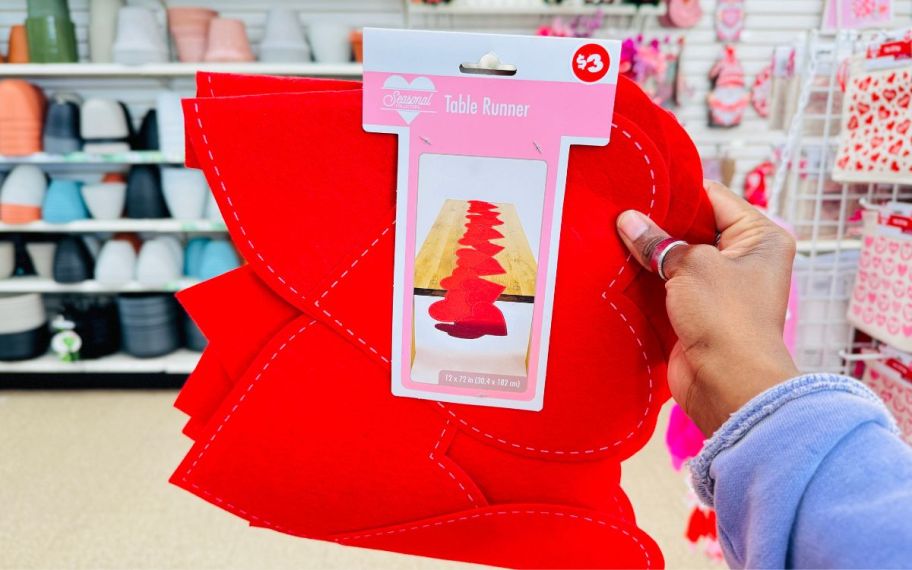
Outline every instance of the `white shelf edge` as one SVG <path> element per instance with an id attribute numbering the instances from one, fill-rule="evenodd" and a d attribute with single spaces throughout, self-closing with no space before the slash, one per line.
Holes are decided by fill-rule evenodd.
<path id="1" fill-rule="evenodd" d="M 588 5 L 584 4 L 547 4 L 542 1 L 536 5 L 523 6 L 499 5 L 480 5 L 476 6 L 461 4 L 419 4 L 408 2 L 408 10 L 411 15 L 452 15 L 471 16 L 504 15 L 552 16 L 563 15 L 579 15 L 594 14 L 600 11 L 604 16 L 660 16 L 666 14 L 665 4 L 653 5 L 603 4 Z"/>
<path id="2" fill-rule="evenodd" d="M 125 153 L 103 154 L 92 154 L 80 152 L 63 155 L 40 153 L 23 156 L 12 156 L 0 155 L 0 165 L 8 164 L 12 165 L 22 164 L 77 165 L 161 164 L 183 164 L 184 157 L 169 157 L 158 151 L 131 151 Z M 0 64 L 0 70 L 4 67 Z"/>
<path id="3" fill-rule="evenodd" d="M 179 233 L 227 233 L 227 228 L 224 223 L 210 220 L 144 219 L 118 219 L 116 220 L 83 220 L 60 224 L 49 223 L 41 221 L 24 224 L 8 224 L 0 223 L 0 233 L 57 233 L 138 232 Z"/>
<path id="4" fill-rule="evenodd" d="M 56 355 L 49 353 L 36 359 L 8 362 L 0 360 L 0 373 L 128 373 L 132 374 L 149 373 L 190 374 L 199 362 L 200 353 L 184 349 L 180 349 L 167 355 L 153 358 L 136 358 L 123 353 L 119 353 L 98 359 L 69 362 L 60 361 Z"/>
<path id="5" fill-rule="evenodd" d="M 187 278 L 165 284 L 161 286 L 151 286 L 133 282 L 122 285 L 108 285 L 99 283 L 93 280 L 70 284 L 58 283 L 52 280 L 38 277 L 12 277 L 0 281 L 0 293 L 76 293 L 97 294 L 134 293 L 173 293 L 197 284 L 199 281 Z"/>
<path id="6" fill-rule="evenodd" d="M 823 252 L 830 252 L 840 250 L 856 250 L 861 248 L 861 239 L 846 238 L 839 240 L 801 240 L 797 241 L 797 251 L 800 253 Z"/>
<path id="7" fill-rule="evenodd" d="M 145 77 L 191 77 L 199 71 L 252 74 L 327 77 L 361 77 L 363 67 L 358 63 L 280 63 L 181 63 L 167 63 L 132 66 L 116 64 L 80 63 L 45 64 L 0 64 L 0 77 L 124 77 L 128 78 Z"/>

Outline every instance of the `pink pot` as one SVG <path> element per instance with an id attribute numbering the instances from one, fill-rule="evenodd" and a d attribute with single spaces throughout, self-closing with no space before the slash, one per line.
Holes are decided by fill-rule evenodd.
<path id="1" fill-rule="evenodd" d="M 178 57 L 181 62 L 198 62 L 203 61 L 206 49 L 206 44 L 210 23 L 217 16 L 217 12 L 202 8 L 179 7 L 179 8 L 168 8 L 169 29 L 175 45 Z"/>
<path id="2" fill-rule="evenodd" d="M 219 15 L 216 11 L 204 8 L 190 7 L 173 7 L 167 9 L 168 15 L 169 26 L 179 25 L 196 22 L 203 22 L 207 23 Z"/>
<path id="3" fill-rule="evenodd" d="M 235 19 L 216 18 L 211 21 L 209 30 L 208 45 L 204 60 L 208 62 L 240 62 L 255 61 L 243 22 Z"/>

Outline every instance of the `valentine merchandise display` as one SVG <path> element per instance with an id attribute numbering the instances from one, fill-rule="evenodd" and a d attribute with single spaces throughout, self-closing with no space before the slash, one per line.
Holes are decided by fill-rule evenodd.
<path id="1" fill-rule="evenodd" d="M 867 68 L 867 58 L 859 56 L 853 60 L 843 103 L 842 127 L 839 148 L 833 173 L 833 180 L 899 183 L 912 183 L 912 64 L 907 60 L 898 60 L 890 67 Z"/>
<path id="2" fill-rule="evenodd" d="M 75 25 L 71 19 L 67 0 L 27 0 L 28 11 L 25 25 L 29 48 L 29 61 L 36 63 L 65 63 L 78 61 L 78 55 Z"/>
<path id="3" fill-rule="evenodd" d="M 826 0 L 823 25 L 824 29 L 833 30 L 869 28 L 887 27 L 893 18 L 894 0 Z"/>
<path id="4" fill-rule="evenodd" d="M 42 91 L 26 81 L 17 79 L 0 80 L 0 155 L 20 156 L 40 152 L 42 148 L 42 127 L 45 110 L 45 101 Z"/>
<path id="5" fill-rule="evenodd" d="M 688 89 L 681 71 L 681 59 L 684 51 L 685 39 L 684 35 L 676 37 L 649 38 L 642 34 L 622 39 L 619 73 L 636 82 L 652 97 L 654 101 L 667 108 L 676 108 L 685 102 Z M 537 35 L 552 37 L 591 37 L 603 27 L 604 16 L 600 11 L 591 16 L 581 15 L 567 21 L 557 16 L 551 23 L 538 27 Z"/>
<path id="6" fill-rule="evenodd" d="M 887 348 L 882 348 L 879 352 L 880 359 L 869 361 L 866 366 L 862 379 L 884 402 L 895 418 L 904 440 L 912 446 L 912 356 Z M 865 351 L 869 356 L 874 351 Z"/>
<path id="7" fill-rule="evenodd" d="M 763 68 L 755 77 L 751 90 L 751 104 L 758 115 L 764 118 L 769 117 L 770 111 L 770 99 L 771 95 L 773 67 L 771 63 L 769 66 Z"/>
<path id="8" fill-rule="evenodd" d="M 863 214 L 864 222 L 864 235 L 858 272 L 848 311 L 848 320 L 857 328 L 874 338 L 905 352 L 912 352 L 912 248 L 912 240 L 907 231 L 912 223 L 912 208 L 907 204 L 891 203 L 878 211 L 867 211 Z"/>
<path id="9" fill-rule="evenodd" d="M 128 65 L 136 65 L 166 62 L 169 58 L 168 47 L 164 32 L 159 24 L 156 14 L 151 9 L 139 6 L 125 6 L 120 8 L 118 12 L 116 37 L 112 47 L 113 61 Z"/>
<path id="10" fill-rule="evenodd" d="M 633 524 L 626 498 L 618 486 L 619 463 L 647 441 L 660 401 L 666 398 L 664 359 L 674 340 L 661 310 L 664 286 L 628 257 L 613 228 L 600 222 L 630 207 L 642 209 L 674 233 L 697 243 L 714 240 L 713 221 L 703 190 L 696 151 L 675 119 L 656 106 L 629 80 L 619 79 L 609 145 L 570 150 L 550 340 L 549 380 L 541 413 L 395 397 L 390 392 L 393 249 L 401 234 L 394 220 L 397 146 L 393 137 L 363 132 L 360 84 L 200 74 L 198 98 L 186 102 L 190 163 L 202 166 L 234 238 L 249 265 L 181 293 L 179 297 L 211 343 L 176 403 L 191 416 L 185 431 L 197 442 L 171 480 L 176 484 L 258 525 L 297 535 L 365 547 L 506 566 L 603 566 L 650 567 L 662 564 L 656 545 Z M 259 199 L 259 177 L 267 170 L 284 206 L 278 209 Z M 259 148 L 272 166 L 252 168 L 246 160 L 252 148 Z M 228 315 L 220 300 L 240 297 L 246 301 Z M 301 381 L 302 376 L 337 378 L 333 386 Z M 303 176 L 313 192 L 293 191 Z M 596 250 L 605 263 L 594 266 L 586 262 Z M 345 192 L 338 192 L 340 168 L 346 172 Z M 352 456 L 371 469 L 350 470 Z M 294 161 L 294 156 L 320 156 L 320 161 Z M 428 137 L 433 151 L 447 142 Z M 298 474 L 294 485 L 286 483 L 289 471 Z M 495 205 L 501 218 L 504 202 L 482 201 Z M 353 169 L 351 155 L 364 160 Z M 305 124 L 310 137 L 297 136 Z M 240 145 L 236 132 L 247 133 Z"/>
<path id="11" fill-rule="evenodd" d="M 667 13 L 660 18 L 664 26 L 680 28 L 690 28 L 696 25 L 702 17 L 703 13 L 700 0 L 665 0 L 667 4 Z"/>
<path id="12" fill-rule="evenodd" d="M 725 42 L 738 42 L 744 27 L 745 13 L 744 0 L 718 0 L 716 5 L 715 18 L 715 30 L 718 41 Z"/>
<path id="13" fill-rule="evenodd" d="M 737 58 L 734 46 L 728 45 L 724 49 L 723 57 L 717 61 L 710 71 L 709 75 L 712 87 L 707 99 L 709 110 L 709 123 L 710 127 L 727 128 L 738 126 L 741 122 L 750 98 L 745 81 L 744 72 L 740 62 Z"/>

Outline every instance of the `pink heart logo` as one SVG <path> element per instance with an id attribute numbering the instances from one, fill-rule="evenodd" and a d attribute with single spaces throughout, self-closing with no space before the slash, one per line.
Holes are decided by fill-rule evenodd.
<path id="1" fill-rule="evenodd" d="M 897 267 L 898 274 L 901 276 L 905 276 L 908 270 L 908 265 L 906 264 L 899 264 Z"/>

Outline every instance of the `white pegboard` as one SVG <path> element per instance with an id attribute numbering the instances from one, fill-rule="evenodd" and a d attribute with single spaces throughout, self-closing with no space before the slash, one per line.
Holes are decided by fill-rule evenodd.
<path id="1" fill-rule="evenodd" d="M 804 50 L 806 56 L 799 66 L 802 86 L 796 113 L 792 121 L 785 147 L 786 160 L 781 163 L 773 189 L 771 207 L 793 227 L 799 238 L 809 245 L 796 261 L 795 271 L 799 292 L 798 331 L 795 355 L 798 367 L 807 372 L 851 372 L 851 366 L 843 360 L 842 355 L 855 349 L 859 339 L 846 317 L 858 264 L 858 232 L 860 221 L 857 216 L 863 200 L 871 204 L 912 200 L 912 187 L 893 184 L 849 184 L 834 182 L 831 177 L 839 140 L 842 106 L 842 92 L 837 76 L 840 62 L 849 55 L 861 52 L 866 44 L 855 34 L 846 33 L 834 38 L 812 34 Z"/>

